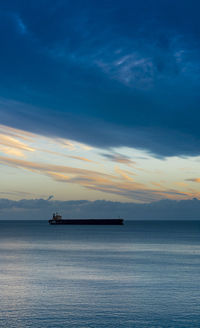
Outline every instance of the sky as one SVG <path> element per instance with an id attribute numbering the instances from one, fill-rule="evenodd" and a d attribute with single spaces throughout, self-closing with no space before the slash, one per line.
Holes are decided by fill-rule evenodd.
<path id="1" fill-rule="evenodd" d="M 39 199 L 64 201 L 77 200 L 95 201 L 100 200 L 113 202 L 145 204 L 165 200 L 180 201 L 200 198 L 200 175 L 199 171 L 200 155 L 199 103 L 200 93 L 200 47 L 199 40 L 200 28 L 199 13 L 200 5 L 198 1 L 163 0 L 119 1 L 110 0 L 94 1 L 30 0 L 26 2 L 21 0 L 6 0 L 0 2 L 0 41 L 1 45 L 0 60 L 0 167 L 1 176 L 0 198 L 14 201 Z"/>

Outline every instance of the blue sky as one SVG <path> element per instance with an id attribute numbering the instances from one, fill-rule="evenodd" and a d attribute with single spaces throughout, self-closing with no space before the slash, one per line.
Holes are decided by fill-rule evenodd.
<path id="1" fill-rule="evenodd" d="M 71 198 L 93 199 L 106 198 L 121 200 L 144 201 L 157 199 L 151 183 L 158 184 L 163 196 L 167 198 L 180 193 L 180 197 L 198 197 L 199 187 L 198 165 L 200 152 L 199 108 L 200 66 L 200 52 L 199 37 L 200 31 L 199 12 L 200 6 L 198 1 L 155 1 L 60 1 L 21 1 L 8 0 L 0 2 L 0 41 L 1 45 L 0 62 L 0 122 L 2 126 L 1 151 L 1 166 L 5 181 L 1 192 L 20 192 L 30 192 L 30 187 L 22 187 L 26 180 L 32 179 L 29 162 L 60 165 L 55 174 L 60 174 L 61 166 L 85 170 L 81 180 L 77 170 L 73 182 L 73 187 L 64 179 L 73 190 L 76 180 L 78 187 L 71 192 Z M 39 178 L 46 179 L 50 193 L 56 188 L 58 199 L 63 197 L 63 182 L 42 168 L 34 171 Z M 87 173 L 91 176 L 91 171 L 101 176 L 107 174 L 110 182 L 110 189 L 98 185 L 93 195 L 87 191 L 92 188 L 82 181 Z M 129 183 L 134 180 L 135 185 L 128 186 L 129 197 L 116 186 L 112 173 L 121 170 L 121 176 Z M 72 143 L 77 150 L 66 148 L 61 157 L 63 142 Z M 41 151 L 45 142 L 48 137 L 48 154 L 42 155 Z M 35 186 L 35 195 L 47 195 L 47 188 L 40 191 Z M 149 174 L 139 174 L 133 170 L 134 164 L 142 172 L 149 170 Z M 155 177 L 154 173 L 160 166 L 160 175 Z M 22 139 L 29 134 L 33 141 Z M 148 190 L 148 197 L 144 196 L 144 190 Z M 23 176 L 27 170 L 29 166 L 28 176 Z M 65 197 L 70 200 L 70 191 Z M 26 164 L 15 160 L 24 160 Z M 142 189 L 142 196 L 137 192 Z M 15 180 L 16 187 L 12 187 Z M 56 179 L 58 185 L 54 185 Z"/>

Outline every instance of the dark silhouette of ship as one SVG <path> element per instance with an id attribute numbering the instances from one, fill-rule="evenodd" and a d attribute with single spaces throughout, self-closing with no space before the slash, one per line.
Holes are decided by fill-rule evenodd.
<path id="1" fill-rule="evenodd" d="M 52 225 L 123 225 L 124 221 L 122 218 L 114 219 L 62 219 L 62 216 L 57 213 L 54 213 L 52 219 L 47 222 Z"/>

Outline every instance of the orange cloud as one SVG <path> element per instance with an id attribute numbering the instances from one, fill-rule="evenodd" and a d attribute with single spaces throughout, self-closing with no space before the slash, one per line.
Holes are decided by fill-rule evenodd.
<path id="1" fill-rule="evenodd" d="M 176 182 L 175 184 L 182 187 L 187 187 L 189 185 L 187 183 L 183 182 Z"/>
<path id="2" fill-rule="evenodd" d="M 98 163 L 92 160 L 90 160 L 84 157 L 76 156 L 67 156 L 70 158 L 83 161 L 87 162 L 96 163 Z"/>
<path id="3" fill-rule="evenodd" d="M 7 147 L 20 149 L 21 150 L 30 151 L 32 152 L 36 150 L 32 147 L 30 147 L 13 137 L 1 134 L 0 135 L 0 144 Z"/>
<path id="4" fill-rule="evenodd" d="M 0 133 L 4 135 L 8 135 L 12 137 L 14 137 L 27 141 L 29 141 L 36 137 L 36 134 L 31 133 L 23 130 L 18 129 L 3 125 L 0 124 Z"/>
<path id="5" fill-rule="evenodd" d="M 24 154 L 21 150 L 8 147 L 2 146 L 0 144 L 0 151 L 5 154 L 8 155 L 16 156 L 19 157 L 24 157 Z"/>
<path id="6" fill-rule="evenodd" d="M 107 193 L 120 195 L 135 201 L 142 201 L 146 202 L 165 198 L 180 199 L 192 197 L 197 197 L 197 192 L 186 193 L 180 192 L 174 189 L 161 188 L 163 189 L 149 188 L 141 183 L 136 182 L 122 170 L 118 168 L 116 170 L 117 174 L 108 174 L 86 169 L 83 169 L 66 166 L 34 162 L 0 156 L 0 163 L 36 172 L 40 174 L 44 174 L 57 181 L 60 182 L 77 184 L 88 189 L 105 192 Z"/>
<path id="7" fill-rule="evenodd" d="M 127 174 L 127 171 L 125 171 L 119 168 L 120 167 L 115 167 L 115 171 L 120 175 L 126 180 L 133 182 L 134 182 L 134 179 Z"/>
<path id="8" fill-rule="evenodd" d="M 194 182 L 199 183 L 200 183 L 200 178 L 192 178 L 190 179 L 186 179 L 186 181 Z"/>

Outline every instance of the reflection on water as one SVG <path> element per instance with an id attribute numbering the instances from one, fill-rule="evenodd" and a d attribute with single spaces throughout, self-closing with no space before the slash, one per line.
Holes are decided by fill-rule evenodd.
<path id="1" fill-rule="evenodd" d="M 69 327 L 83 328 L 90 327 L 133 327 L 137 328 L 152 327 L 198 327 L 200 322 L 199 305 L 200 293 L 199 289 L 200 279 L 200 222 L 128 222 L 123 226 L 50 226 L 45 222 L 8 222 L 0 221 L 0 307 L 1 311 L 0 322 L 0 328 L 50 327 L 54 328 Z"/>

